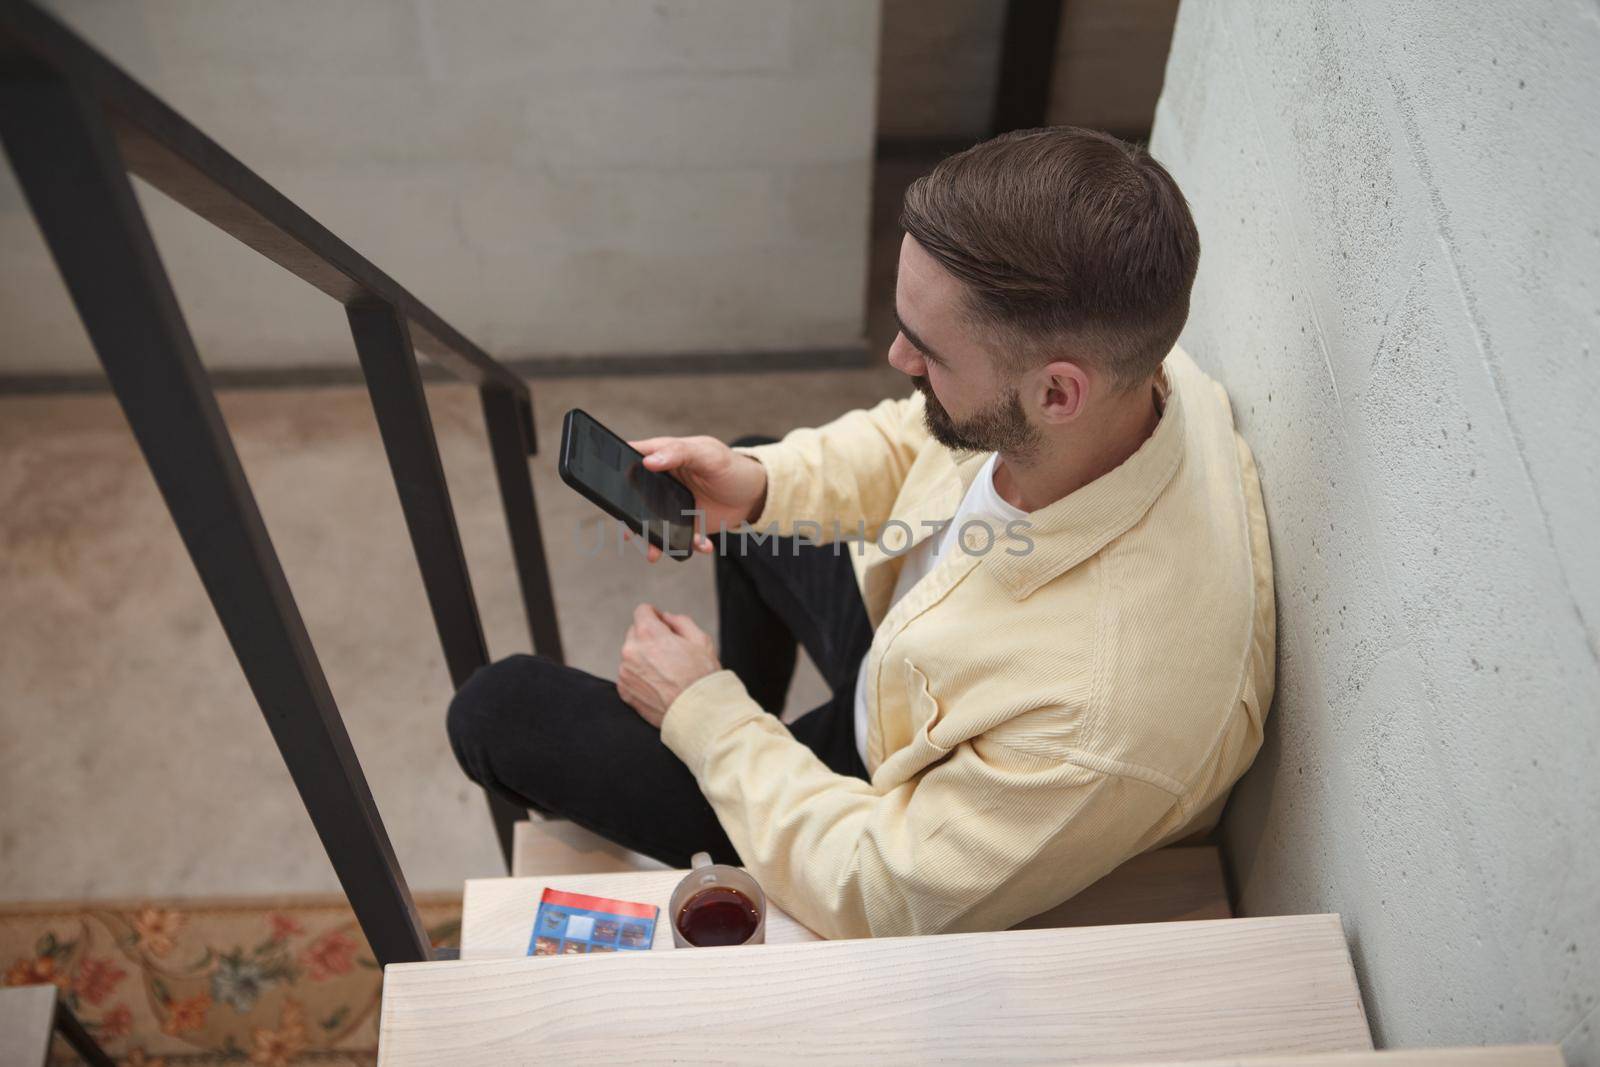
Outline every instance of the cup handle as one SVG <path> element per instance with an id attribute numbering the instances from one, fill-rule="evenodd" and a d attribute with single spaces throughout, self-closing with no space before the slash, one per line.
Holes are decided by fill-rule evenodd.
<path id="1" fill-rule="evenodd" d="M 708 852 L 696 852 L 691 859 L 691 870 L 713 865 L 713 862 Z"/>

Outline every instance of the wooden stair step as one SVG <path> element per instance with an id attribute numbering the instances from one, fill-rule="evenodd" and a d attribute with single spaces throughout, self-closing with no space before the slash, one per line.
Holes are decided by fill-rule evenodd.
<path id="1" fill-rule="evenodd" d="M 1414 1048 L 1341 1053 L 1325 1053 L 1264 1057 L 1239 1057 L 1204 1060 L 1173 1060 L 1125 1062 L 1106 1067 L 1427 1067 L 1566 1067 L 1560 1047 L 1553 1045 L 1514 1045 L 1440 1048 Z"/>
<path id="2" fill-rule="evenodd" d="M 666 869 L 664 864 L 620 846 L 570 821 L 544 818 L 530 812 L 530 819 L 514 823 L 511 873 L 513 877 L 532 877 L 563 874 L 585 874 L 606 872 Z"/>
<path id="3" fill-rule="evenodd" d="M 1136 856 L 1062 904 L 1014 927 L 1018 929 L 1085 926 L 1233 918 L 1220 851 L 1216 846 L 1185 846 L 1165 848 Z"/>
<path id="4" fill-rule="evenodd" d="M 508 958 L 526 956 L 540 900 L 546 888 L 655 905 L 661 910 L 652 950 L 672 950 L 673 943 L 666 917 L 670 895 L 687 870 L 657 870 L 521 878 L 469 879 L 465 884 L 461 936 L 460 959 Z M 766 939 L 769 944 L 820 940 L 816 935 L 769 902 Z"/>
<path id="5" fill-rule="evenodd" d="M 1219 853 L 1215 847 L 1167 848 L 1136 857 L 1062 905 L 1019 925 L 1018 929 L 1066 927 L 1231 918 Z M 462 959 L 525 955 L 540 899 L 545 888 L 655 904 L 664 910 L 673 887 L 687 872 L 681 870 L 621 871 L 603 868 L 592 874 L 551 874 L 539 877 L 468 880 L 465 889 L 461 946 Z M 815 940 L 816 936 L 775 906 L 769 910 L 768 942 Z M 656 948 L 671 947 L 670 931 L 664 922 L 658 925 Z"/>
<path id="6" fill-rule="evenodd" d="M 877 1066 L 940 1061 L 997 1063 L 1183 1059 L 1371 1049 L 1370 1037 L 1338 915 L 1314 915 L 838 941 L 565 957 L 467 960 L 390 966 L 385 973 L 380 1035 L 381 1064 L 498 1064 L 539 1061 L 595 1063 L 869 1061 Z"/>

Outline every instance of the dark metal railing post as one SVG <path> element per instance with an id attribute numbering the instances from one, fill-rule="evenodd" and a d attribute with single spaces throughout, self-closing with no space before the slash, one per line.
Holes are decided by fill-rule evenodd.
<path id="1" fill-rule="evenodd" d="M 368 787 L 276 555 L 124 167 L 105 114 L 97 102 L 74 85 L 10 65 L 0 55 L 0 138 L 102 364 L 369 943 L 381 964 L 428 959 L 429 946 Z"/>
<path id="2" fill-rule="evenodd" d="M 54 1029 L 89 1067 L 116 1067 L 116 1063 L 95 1039 L 64 1000 L 57 996 Z"/>
<path id="3" fill-rule="evenodd" d="M 453 686 L 459 688 L 479 668 L 488 663 L 488 653 L 407 322 L 388 303 L 372 302 L 351 304 L 346 309 L 354 340 Z"/>
<path id="4" fill-rule="evenodd" d="M 532 413 L 527 398 L 487 383 L 480 388 L 483 413 L 535 651 L 559 663 L 564 661 L 551 584 L 527 458 L 536 453 Z"/>
<path id="5" fill-rule="evenodd" d="M 529 398 L 487 383 L 479 388 L 484 418 L 534 650 L 558 663 L 564 660 L 551 583 L 527 458 L 537 452 Z M 527 813 L 492 792 L 487 794 L 494 827 L 509 868 L 511 863 L 514 824 Z"/>
<path id="6" fill-rule="evenodd" d="M 477 669 L 488 662 L 488 653 L 407 324 L 391 306 L 380 301 L 349 304 L 347 314 L 453 685 L 458 690 Z M 485 794 L 505 865 L 511 869 L 515 822 L 527 817 L 524 810 L 486 789 Z"/>

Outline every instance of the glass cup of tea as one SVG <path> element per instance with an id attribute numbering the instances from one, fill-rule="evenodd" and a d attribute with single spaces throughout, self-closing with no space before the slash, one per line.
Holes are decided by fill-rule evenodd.
<path id="1" fill-rule="evenodd" d="M 675 948 L 764 944 L 767 899 L 755 879 L 737 867 L 713 863 L 709 855 L 701 851 L 692 857 L 690 873 L 680 881 L 670 897 L 669 911 Z"/>

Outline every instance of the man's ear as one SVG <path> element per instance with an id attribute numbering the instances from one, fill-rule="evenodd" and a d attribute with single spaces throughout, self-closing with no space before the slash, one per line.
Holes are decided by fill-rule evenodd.
<path id="1" fill-rule="evenodd" d="M 1036 405 L 1041 418 L 1048 423 L 1065 423 L 1077 418 L 1086 407 L 1091 383 L 1089 374 L 1081 365 L 1067 361 L 1056 361 L 1040 369 L 1036 384 Z"/>

